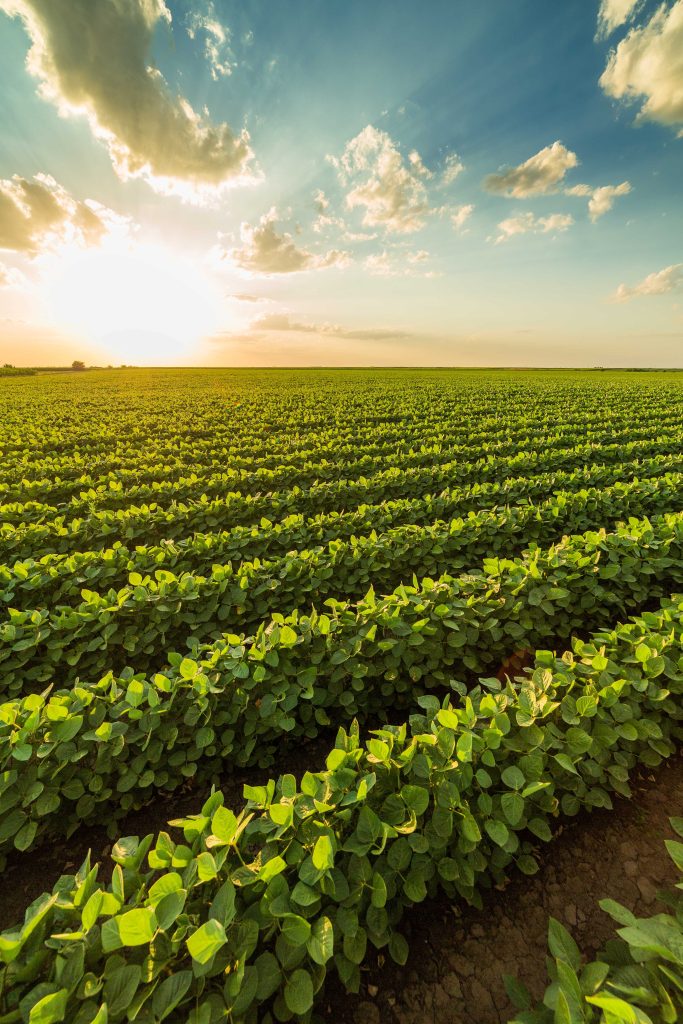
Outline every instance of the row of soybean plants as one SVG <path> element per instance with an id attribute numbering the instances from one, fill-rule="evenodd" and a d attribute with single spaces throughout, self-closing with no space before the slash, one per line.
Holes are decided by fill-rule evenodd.
<path id="1" fill-rule="evenodd" d="M 574 491 L 594 487 L 619 485 L 624 475 L 624 466 L 594 464 L 567 472 L 543 473 L 457 487 L 447 487 L 443 491 L 395 498 L 361 499 L 357 486 L 350 495 L 348 488 L 338 488 L 339 508 L 349 511 L 292 511 L 293 505 L 310 506 L 317 496 L 307 492 L 272 494 L 266 498 L 234 495 L 218 499 L 175 502 L 166 508 L 155 505 L 112 511 L 92 510 L 83 518 L 68 519 L 61 515 L 43 522 L 22 523 L 20 506 L 11 509 L 20 523 L 0 522 L 0 555 L 5 563 L 38 557 L 38 553 L 66 553 L 104 547 L 118 541 L 155 540 L 187 542 L 197 532 L 215 532 L 228 524 L 236 537 L 253 532 L 260 520 L 270 537 L 283 533 L 281 552 L 323 541 L 410 522 L 423 523 L 496 506 L 538 500 L 561 491 Z M 636 479 L 662 478 L 662 486 L 668 486 L 670 456 L 661 456 L 645 465 L 630 467 Z"/>
<path id="2" fill-rule="evenodd" d="M 599 445 L 573 445 L 563 448 L 520 450 L 508 456 L 479 455 L 476 450 L 462 459 L 443 459 L 443 455 L 415 457 L 416 465 L 404 467 L 406 460 L 398 459 L 399 465 L 383 468 L 384 460 L 373 460 L 364 468 L 358 461 L 341 467 L 333 462 L 319 463 L 305 470 L 295 466 L 278 469 L 226 470 L 203 475 L 192 472 L 177 479 L 166 479 L 160 466 L 160 479 L 147 483 L 125 482 L 116 476 L 101 483 L 81 481 L 61 483 L 51 479 L 20 482 L 6 487 L 2 493 L 4 503 L 0 507 L 4 521 L 18 523 L 43 520 L 60 512 L 73 516 L 99 508 L 119 509 L 143 503 L 181 500 L 204 495 L 208 498 L 234 493 L 246 497 L 287 491 L 328 493 L 328 501 L 338 502 L 343 495 L 337 492 L 345 487 L 368 488 L 371 497 L 377 487 L 387 496 L 410 495 L 459 483 L 495 481 L 507 475 L 566 469 L 593 462 L 611 464 L 645 462 L 659 455 L 673 460 L 668 468 L 674 469 L 683 465 L 680 439 L 661 438 L 656 441 L 629 441 Z"/>
<path id="3" fill-rule="evenodd" d="M 556 493 L 546 501 L 484 511 L 469 511 L 468 518 L 438 519 L 436 512 L 451 514 L 467 503 L 468 492 L 455 490 L 442 495 L 364 506 L 351 513 L 324 514 L 310 521 L 301 515 L 288 517 L 276 524 L 266 520 L 257 526 L 194 535 L 178 542 L 128 547 L 120 543 L 108 549 L 77 551 L 69 555 L 51 554 L 0 566 L 0 603 L 16 609 L 50 607 L 79 600 L 82 590 L 118 589 L 162 570 L 177 574 L 210 572 L 212 567 L 249 561 L 280 559 L 284 554 L 324 547 L 344 576 L 341 582 L 342 596 L 357 592 L 359 586 L 373 582 L 376 590 L 399 584 L 406 574 L 405 554 L 400 555 L 400 565 L 391 584 L 385 567 L 376 583 L 372 577 L 377 564 L 370 547 L 368 570 L 353 583 L 342 570 L 350 557 L 356 564 L 367 546 L 377 543 L 377 532 L 383 533 L 382 543 L 400 552 L 402 539 L 408 537 L 417 543 L 414 573 L 451 572 L 472 566 L 488 553 L 514 552 L 531 543 L 548 544 L 566 532 L 576 533 L 629 518 L 678 510 L 683 504 L 683 474 L 668 474 L 664 477 Z M 329 574 L 324 565 L 319 573 L 321 590 L 334 597 Z M 422 542 L 431 543 L 426 563 Z M 281 570 L 271 565 L 269 572 L 279 578 Z"/>
<path id="4" fill-rule="evenodd" d="M 29 450 L 20 457 L 13 450 L 0 455 L 0 476 L 5 484 L 34 479 L 40 474 L 65 482 L 78 477 L 86 481 L 102 474 L 114 475 L 121 470 L 136 471 L 139 478 L 155 479 L 163 475 L 164 467 L 176 477 L 183 466 L 207 468 L 276 468 L 287 464 L 305 468 L 307 464 L 329 460 L 339 463 L 351 462 L 360 457 L 393 459 L 459 451 L 466 448 L 499 454 L 537 445 L 563 447 L 568 443 L 614 440 L 639 440 L 651 437 L 651 418 L 634 413 L 628 422 L 605 428 L 605 423 L 583 424 L 567 421 L 551 424 L 507 419 L 493 426 L 477 427 L 448 424 L 446 431 L 444 421 L 423 421 L 399 429 L 391 428 L 378 433 L 353 427 L 341 436 L 325 431 L 299 439 L 282 436 L 278 445 L 276 437 L 256 449 L 252 439 L 234 435 L 234 427 L 225 438 L 219 428 L 209 439 L 194 434 L 174 436 L 148 447 L 132 443 L 125 437 L 104 439 L 101 452 L 72 450 L 36 454 Z M 680 419 L 675 412 L 660 416 L 657 421 L 660 432 L 672 433 L 680 426 Z"/>
<path id="5" fill-rule="evenodd" d="M 554 465 L 506 466 L 499 478 L 489 472 L 487 479 L 455 482 L 442 474 L 391 471 L 355 481 L 324 482 L 304 489 L 298 487 L 261 495 L 226 494 L 212 500 L 204 494 L 184 501 L 174 497 L 166 507 L 155 503 L 109 510 L 90 505 L 85 499 L 68 514 L 38 503 L 23 502 L 0 507 L 0 557 L 4 561 L 35 556 L 35 552 L 63 552 L 108 545 L 115 539 L 183 538 L 192 533 L 254 523 L 263 518 L 278 520 L 293 514 L 314 515 L 332 514 L 386 502 L 431 500 L 433 505 L 445 500 L 433 515 L 442 517 L 492 505 L 538 499 L 556 490 L 613 484 L 627 478 L 653 477 L 683 470 L 683 458 L 663 454 L 627 464 L 618 460 L 583 464 L 581 460 L 565 469 Z"/>
<path id="6" fill-rule="evenodd" d="M 194 439 L 177 439 L 177 444 L 167 450 L 146 452 L 135 448 L 124 458 L 109 451 L 99 463 L 91 458 L 53 455 L 49 460 L 21 461 L 12 457 L 3 465 L 0 458 L 0 496 L 42 487 L 51 501 L 65 501 L 83 492 L 115 486 L 123 487 L 163 480 L 181 481 L 191 473 L 203 478 L 227 467 L 241 474 L 247 488 L 253 487 L 250 476 L 257 470 L 274 472 L 299 471 L 303 480 L 312 475 L 317 479 L 329 478 L 330 467 L 335 467 L 340 478 L 371 474 L 381 467 L 437 464 L 448 460 L 482 457 L 498 458 L 529 450 L 539 452 L 591 444 L 652 441 L 652 424 L 645 419 L 640 426 L 636 421 L 606 432 L 602 424 L 594 430 L 583 430 L 572 424 L 561 424 L 550 429 L 546 425 L 537 428 L 510 423 L 493 432 L 489 429 L 464 434 L 434 437 L 422 425 L 411 434 L 396 437 L 354 436 L 344 443 L 338 439 L 326 446 L 322 439 L 305 449 L 256 452 L 249 450 L 242 453 L 215 447 L 215 441 L 204 450 Z M 658 425 L 658 440 L 680 441 L 680 419 L 674 414 L 660 418 Z"/>
<path id="7" fill-rule="evenodd" d="M 141 372 L 115 380 L 90 376 L 87 382 L 42 378 L 33 387 L 14 388 L 7 396 L 0 432 L 0 451 L 22 453 L 60 450 L 58 446 L 90 454 L 99 449 L 103 440 L 113 443 L 122 436 L 143 448 L 179 435 L 197 439 L 235 435 L 261 443 L 266 425 L 269 436 L 300 438 L 326 432 L 332 437 L 354 425 L 389 431 L 394 424 L 405 430 L 415 424 L 441 420 L 452 429 L 475 429 L 482 421 L 494 427 L 502 420 L 555 423 L 561 420 L 617 425 L 645 412 L 653 423 L 680 404 L 677 388 L 652 380 L 654 387 L 638 386 L 623 379 L 618 383 L 585 379 L 567 386 L 550 377 L 539 386 L 530 374 L 517 386 L 500 375 L 488 384 L 479 376 L 451 374 L 435 375 L 427 388 L 413 376 L 401 382 L 385 380 L 375 388 L 371 373 L 352 381 L 342 375 L 307 390 L 291 374 L 276 388 L 264 387 L 242 374 L 225 387 L 219 380 L 198 380 L 190 387 L 176 375 L 169 375 L 162 388 L 149 389 Z M 173 416 L 168 415 L 168 396 L 173 400 Z M 242 410 L 231 408 L 239 400 Z"/>
<path id="8" fill-rule="evenodd" d="M 425 581 L 379 599 L 371 592 L 355 606 L 332 602 L 329 614 L 273 616 L 251 637 L 227 634 L 211 644 L 195 644 L 189 657 L 171 653 L 165 671 L 149 675 L 131 669 L 63 689 L 20 697 L 0 704 L 0 850 L 27 849 L 47 835 L 73 830 L 82 822 L 101 820 L 104 811 L 110 820 L 150 801 L 159 790 L 172 791 L 192 778 L 204 785 L 231 767 L 275 764 L 284 740 L 314 738 L 334 722 L 352 719 L 383 721 L 412 709 L 417 699 L 431 691 L 448 691 L 470 675 L 492 672 L 514 648 L 556 643 L 660 599 L 683 584 L 683 512 L 650 523 L 636 520 L 612 533 L 601 531 L 567 539 L 548 550 L 535 549 L 518 559 L 487 559 L 483 572 Z"/>
<path id="9" fill-rule="evenodd" d="M 245 787 L 246 807 L 237 814 L 225 807 L 221 792 L 213 793 L 194 815 L 169 823 L 184 833 L 121 839 L 113 848 L 114 871 L 109 885 L 98 877 L 100 866 L 87 859 L 76 875 L 67 875 L 28 908 L 24 922 L 0 936 L 0 1010 L 5 1021 L 36 1020 L 90 1024 L 135 1020 L 144 1024 L 212 1024 L 228 1019 L 238 1024 L 309 1019 L 329 972 L 335 972 L 349 990 L 357 990 L 369 943 L 404 964 L 409 948 L 399 929 L 404 911 L 442 888 L 449 897 L 477 902 L 483 888 L 503 882 L 513 867 L 533 874 L 539 844 L 552 839 L 554 825 L 585 807 L 610 807 L 612 792 L 629 793 L 629 778 L 641 763 L 652 767 L 674 752 L 681 737 L 683 602 L 679 600 L 586 642 L 577 641 L 563 657 L 539 651 L 533 675 L 495 690 L 487 679 L 456 705 L 425 695 L 409 723 L 377 730 L 362 743 L 356 726 L 340 730 L 322 771 L 305 773 L 299 784 L 291 774 L 259 787 Z"/>
<path id="10" fill-rule="evenodd" d="M 63 561 L 57 569 L 39 564 L 15 566 L 0 595 L 8 603 L 8 611 L 0 620 L 0 694 L 11 696 L 52 683 L 67 685 L 79 678 L 97 679 L 110 669 L 118 672 L 130 664 L 140 671 L 150 672 L 167 665 L 167 651 L 185 647 L 189 636 L 194 641 L 219 637 L 224 631 L 253 633 L 274 608 L 284 612 L 322 607 L 326 600 L 359 601 L 370 586 L 380 595 L 416 577 L 436 577 L 474 569 L 488 555 L 512 555 L 532 545 L 546 545 L 562 536 L 632 516 L 657 515 L 681 508 L 680 480 L 675 487 L 661 490 L 651 483 L 573 496 L 560 506 L 554 499 L 539 507 L 528 505 L 495 512 L 480 512 L 463 519 L 426 526 L 407 525 L 347 540 L 332 540 L 325 546 L 269 559 L 211 565 L 208 576 L 195 572 L 172 572 L 159 563 L 151 576 L 145 574 L 144 550 L 135 552 L 136 571 L 129 572 L 129 552 L 117 548 L 103 559 L 97 552 Z M 90 563 L 112 574 L 118 567 L 119 579 L 91 578 L 88 582 L 103 592 L 83 588 L 78 575 Z"/>

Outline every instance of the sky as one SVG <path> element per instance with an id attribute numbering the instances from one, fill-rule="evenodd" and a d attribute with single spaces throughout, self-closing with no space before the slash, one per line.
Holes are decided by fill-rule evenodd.
<path id="1" fill-rule="evenodd" d="M 683 0 L 562 0 L 489 0 L 477 5 L 459 0 L 184 0 L 0 0 L 0 64 L 3 69 L 0 140 L 0 362 L 22 365 L 112 364 L 234 366 L 301 365 L 576 366 L 683 366 Z"/>

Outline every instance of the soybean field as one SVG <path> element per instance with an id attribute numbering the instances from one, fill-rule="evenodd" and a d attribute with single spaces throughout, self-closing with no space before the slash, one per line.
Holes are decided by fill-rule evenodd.
<path id="1" fill-rule="evenodd" d="M 683 730 L 683 372 L 472 370 L 120 370 L 4 377 L 0 380 L 0 929 L 0 1024 L 203 1023 L 342 1019 L 346 991 L 379 1022 L 367 985 L 369 965 L 409 963 L 411 929 L 421 906 L 459 908 L 499 899 L 511 879 L 533 879 L 572 819 L 591 823 L 626 799 L 638 803 L 641 783 L 675 761 Z M 642 1006 L 678 1006 L 683 976 L 656 947 L 669 972 L 629 985 L 618 975 L 629 953 L 638 964 L 638 929 L 632 922 L 615 962 L 585 965 L 562 924 L 550 936 L 555 975 L 545 1003 L 534 1009 L 522 983 L 510 983 L 524 1021 L 619 1020 L 612 998 Z M 671 845 L 676 866 L 683 871 L 683 847 Z"/>

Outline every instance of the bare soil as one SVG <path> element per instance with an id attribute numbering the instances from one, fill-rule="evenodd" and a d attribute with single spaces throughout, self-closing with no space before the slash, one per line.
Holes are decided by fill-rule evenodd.
<path id="1" fill-rule="evenodd" d="M 678 877 L 663 842 L 674 835 L 668 818 L 683 814 L 683 759 L 680 755 L 651 775 L 638 780 L 632 800 L 617 800 L 612 811 L 601 810 L 582 815 L 544 848 L 541 869 L 534 877 L 516 876 L 504 890 L 490 892 L 481 911 L 440 900 L 426 901 L 407 915 L 401 928 L 410 943 L 410 958 L 403 968 L 375 953 L 363 971 L 360 995 L 347 995 L 337 982 L 329 985 L 322 1018 L 340 1024 L 501 1024 L 515 1015 L 505 991 L 503 977 L 506 973 L 522 979 L 536 999 L 541 997 L 547 984 L 546 965 L 548 917 L 554 916 L 567 926 L 585 954 L 592 957 L 614 933 L 614 922 L 597 906 L 600 899 L 610 897 L 630 907 L 637 915 L 648 916 L 664 909 L 656 906 L 658 891 L 672 888 Z"/>

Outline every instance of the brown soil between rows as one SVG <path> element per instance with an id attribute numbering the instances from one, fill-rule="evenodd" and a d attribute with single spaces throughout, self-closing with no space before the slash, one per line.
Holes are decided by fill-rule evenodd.
<path id="1" fill-rule="evenodd" d="M 362 988 L 358 996 L 346 995 L 337 982 L 329 985 L 323 1009 L 323 1019 L 340 1024 L 501 1024 L 515 1015 L 506 994 L 502 976 L 510 973 L 524 982 L 537 1000 L 547 985 L 546 966 L 548 918 L 553 915 L 568 927 L 584 953 L 592 957 L 614 933 L 615 923 L 598 907 L 599 900 L 610 896 L 644 917 L 665 910 L 657 901 L 657 892 L 672 887 L 678 876 L 663 842 L 674 835 L 668 818 L 683 814 L 683 756 L 678 756 L 655 773 L 638 781 L 631 800 L 619 799 L 611 811 L 602 810 L 582 815 L 543 848 L 541 869 L 534 877 L 516 876 L 504 890 L 490 892 L 481 911 L 436 899 L 424 903 L 406 915 L 402 928 L 411 945 L 408 963 L 402 968 L 375 955 L 362 971 Z"/>

